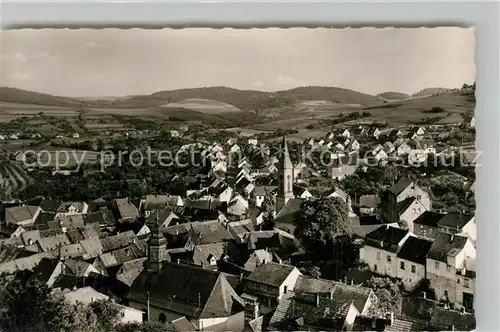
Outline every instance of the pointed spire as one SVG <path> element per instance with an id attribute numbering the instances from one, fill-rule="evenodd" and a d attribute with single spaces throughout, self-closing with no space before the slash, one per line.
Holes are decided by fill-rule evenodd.
<path id="1" fill-rule="evenodd" d="M 279 166 L 283 169 L 292 169 L 293 167 L 289 154 L 286 138 L 286 136 L 283 136 L 283 137 L 280 149 L 280 161 Z"/>

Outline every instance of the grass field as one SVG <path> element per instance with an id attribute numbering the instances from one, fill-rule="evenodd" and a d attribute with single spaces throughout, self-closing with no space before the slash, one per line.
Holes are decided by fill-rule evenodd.
<path id="1" fill-rule="evenodd" d="M 164 105 L 164 107 L 173 107 L 189 109 L 200 112 L 210 114 L 215 114 L 236 112 L 240 112 L 240 109 L 232 105 L 223 102 L 205 99 L 191 98 L 193 99 L 186 99 L 182 101 L 175 102 Z"/>

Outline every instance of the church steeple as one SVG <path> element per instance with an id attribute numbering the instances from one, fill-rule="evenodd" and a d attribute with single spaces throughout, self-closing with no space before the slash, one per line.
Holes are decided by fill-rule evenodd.
<path id="1" fill-rule="evenodd" d="M 294 198 L 293 189 L 293 165 L 290 158 L 288 148 L 287 142 L 285 136 L 283 137 L 279 152 L 278 175 L 278 192 L 276 198 L 276 212 L 278 213 L 288 201 L 289 199 Z"/>
<path id="2" fill-rule="evenodd" d="M 151 234 L 150 238 L 148 242 L 148 257 L 147 261 L 146 268 L 148 272 L 153 273 L 157 272 L 161 269 L 161 265 L 163 261 L 167 260 L 168 256 L 167 249 L 167 239 L 163 235 L 161 230 L 162 224 L 160 219 L 158 210 L 151 214 L 145 224 L 150 228 Z"/>

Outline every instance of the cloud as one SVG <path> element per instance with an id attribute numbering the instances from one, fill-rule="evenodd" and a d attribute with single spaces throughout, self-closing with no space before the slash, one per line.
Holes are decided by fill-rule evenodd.
<path id="1" fill-rule="evenodd" d="M 13 72 L 9 77 L 10 79 L 15 80 L 28 80 L 32 79 L 32 75 L 28 73 L 22 72 Z"/>
<path id="2" fill-rule="evenodd" d="M 286 75 L 280 75 L 277 80 L 277 83 L 281 85 L 296 86 L 304 86 L 308 85 L 306 81 L 300 80 L 298 80 Z"/>

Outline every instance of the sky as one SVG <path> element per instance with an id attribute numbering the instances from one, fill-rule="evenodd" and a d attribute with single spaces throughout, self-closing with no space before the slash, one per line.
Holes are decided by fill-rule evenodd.
<path id="1" fill-rule="evenodd" d="M 8 30 L 0 32 L 0 85 L 63 96 L 80 97 L 97 97 L 148 94 L 158 91 L 211 86 L 224 86 L 240 89 L 275 91 L 310 85 L 342 87 L 370 94 L 392 91 L 412 94 L 428 87 L 458 88 L 475 80 L 474 50 L 475 44 L 474 28 L 448 28 L 402 29 L 391 28 L 335 29 L 278 28 L 258 29 L 209 29 L 203 28 L 148 30 L 138 29 L 39 29 Z"/>

